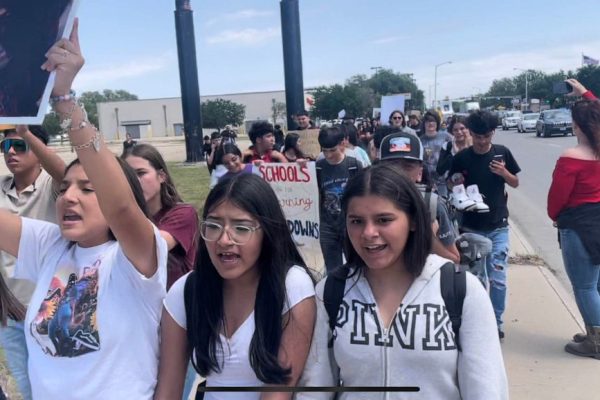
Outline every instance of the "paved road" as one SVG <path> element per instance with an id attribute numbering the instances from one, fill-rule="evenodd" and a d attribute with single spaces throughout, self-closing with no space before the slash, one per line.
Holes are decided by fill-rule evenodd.
<path id="1" fill-rule="evenodd" d="M 511 150 L 522 170 L 519 175 L 520 185 L 517 189 L 509 189 L 509 208 L 511 217 L 519 226 L 538 255 L 542 257 L 564 285 L 570 289 L 570 284 L 564 270 L 561 253 L 557 241 L 557 233 L 546 213 L 547 199 L 547 194 L 551 181 L 551 176 L 556 161 L 563 150 L 576 144 L 576 138 L 557 136 L 549 138 L 536 137 L 534 133 L 519 134 L 516 130 L 503 131 L 498 129 L 493 142 L 505 145 Z"/>

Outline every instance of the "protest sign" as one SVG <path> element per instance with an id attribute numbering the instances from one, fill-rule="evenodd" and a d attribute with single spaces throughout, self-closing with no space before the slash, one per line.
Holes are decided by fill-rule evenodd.
<path id="1" fill-rule="evenodd" d="M 309 268 L 321 272 L 325 269 L 319 241 L 320 234 L 319 217 L 319 195 L 314 162 L 309 162 L 303 166 L 297 163 L 264 163 L 257 167 L 260 176 L 269 183 L 275 192 L 287 220 L 288 226 L 299 250 Z"/>
<path id="2" fill-rule="evenodd" d="M 287 133 L 294 132 L 299 135 L 301 143 L 301 148 L 303 152 L 307 156 L 309 156 L 315 160 L 322 150 L 318 142 L 319 129 L 305 129 L 307 130 L 290 131 Z"/>
<path id="3" fill-rule="evenodd" d="M 393 95 L 389 96 L 382 96 L 381 103 L 381 118 L 380 120 L 382 125 L 389 125 L 389 118 L 394 110 L 398 110 L 404 113 L 405 95 Z"/>
<path id="4" fill-rule="evenodd" d="M 0 124 L 41 124 L 48 108 L 48 103 L 55 75 L 41 69 L 41 65 L 46 61 L 45 53 L 60 37 L 68 37 L 72 28 L 75 13 L 79 0 L 14 0 L 0 2 Z"/>

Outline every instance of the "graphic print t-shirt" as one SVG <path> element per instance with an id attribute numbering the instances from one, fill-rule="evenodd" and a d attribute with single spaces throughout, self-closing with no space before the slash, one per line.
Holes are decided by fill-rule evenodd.
<path id="1" fill-rule="evenodd" d="M 154 276 L 147 278 L 140 274 L 129 261 L 116 241 L 110 241 L 95 247 L 83 248 L 64 240 L 57 225 L 24 218 L 15 274 L 19 279 L 28 279 L 37 283 L 25 320 L 25 331 L 29 356 L 29 374 L 34 399 L 105 399 L 112 398 L 151 399 L 156 383 L 158 359 L 158 332 L 163 299 L 165 295 L 167 251 L 166 244 L 156 227 L 154 231 L 157 251 L 158 269 Z M 68 391 L 64 388 L 68 381 Z"/>
<path id="2" fill-rule="evenodd" d="M 321 199 L 321 208 L 320 213 L 322 222 L 334 225 L 342 223 L 341 218 L 341 199 L 346 185 L 352 173 L 348 170 L 350 166 L 355 168 L 359 165 L 355 158 L 346 156 L 341 163 L 334 165 L 330 164 L 324 159 L 317 162 L 317 169 L 320 169 L 320 176 L 319 187 Z"/>

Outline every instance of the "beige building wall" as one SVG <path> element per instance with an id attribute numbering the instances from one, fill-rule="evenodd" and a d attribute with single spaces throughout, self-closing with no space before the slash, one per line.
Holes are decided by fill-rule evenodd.
<path id="1" fill-rule="evenodd" d="M 165 137 L 183 135 L 183 116 L 180 98 L 164 98 L 162 99 L 154 99 L 114 102 L 98 103 L 99 128 L 107 140 L 124 140 L 126 132 L 138 132 L 141 139 L 153 137 Z M 285 91 L 256 92 L 205 96 L 201 96 L 201 101 L 221 99 L 232 101 L 246 106 L 245 123 L 257 120 L 272 120 L 271 109 L 273 99 L 277 102 L 285 102 Z M 281 119 L 275 122 L 285 125 L 285 119 Z M 209 133 L 214 129 L 204 129 L 204 135 Z"/>

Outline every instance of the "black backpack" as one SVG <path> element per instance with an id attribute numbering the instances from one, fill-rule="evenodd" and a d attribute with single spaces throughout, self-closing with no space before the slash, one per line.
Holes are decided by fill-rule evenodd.
<path id="1" fill-rule="evenodd" d="M 466 272 L 449 261 L 441 267 L 440 288 L 445 305 L 450 318 L 458 350 L 461 350 L 459 338 L 459 332 L 462 321 L 462 312 L 464 300 L 466 293 Z M 328 320 L 330 329 L 332 336 L 328 344 L 329 348 L 333 347 L 333 342 L 335 338 L 335 327 L 340 306 L 342 302 L 344 294 L 346 280 L 349 269 L 344 268 L 337 271 L 333 274 L 328 275 L 325 282 L 323 298 L 325 308 L 328 315 Z"/>

